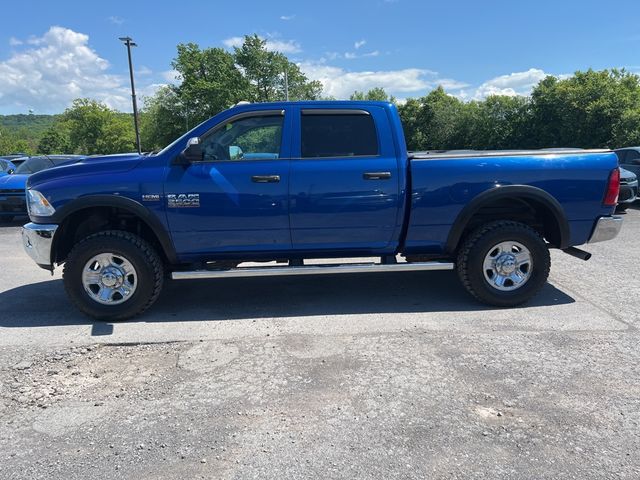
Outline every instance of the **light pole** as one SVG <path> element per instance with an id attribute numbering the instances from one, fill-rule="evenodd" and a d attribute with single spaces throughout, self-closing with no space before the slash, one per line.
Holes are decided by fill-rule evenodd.
<path id="1" fill-rule="evenodd" d="M 288 72 L 286 68 L 284 71 L 285 95 L 285 99 L 288 103 L 289 99 L 289 93 L 288 76 Z"/>
<path id="2" fill-rule="evenodd" d="M 135 132 L 136 138 L 136 144 L 138 153 L 141 154 L 141 147 L 139 130 L 137 104 L 135 91 L 134 76 L 133 71 L 131 51 L 131 47 L 137 46 L 133 39 L 129 37 L 120 37 L 119 40 L 123 42 L 127 47 L 130 78 L 131 86 L 134 121 Z"/>

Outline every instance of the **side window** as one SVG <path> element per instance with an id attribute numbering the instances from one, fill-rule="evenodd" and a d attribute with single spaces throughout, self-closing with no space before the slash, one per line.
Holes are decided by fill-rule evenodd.
<path id="1" fill-rule="evenodd" d="M 619 151 L 617 151 L 615 152 L 618 158 L 620 164 L 622 164 L 626 163 L 627 151 L 623 150 Z"/>
<path id="2" fill-rule="evenodd" d="M 640 153 L 636 150 L 628 150 L 624 159 L 623 163 L 634 165 L 640 165 Z"/>
<path id="3" fill-rule="evenodd" d="M 374 121 L 371 115 L 356 113 L 341 114 L 305 112 L 303 110 L 301 120 L 301 157 L 308 158 L 366 156 L 378 156 L 378 141 Z"/>
<path id="4" fill-rule="evenodd" d="M 211 133 L 204 136 L 201 141 L 204 154 L 204 161 L 217 161 L 224 160 L 228 161 L 241 160 L 275 159 L 279 157 L 284 116 L 280 115 L 266 115 L 264 116 L 245 117 L 227 123 L 217 128 Z"/>

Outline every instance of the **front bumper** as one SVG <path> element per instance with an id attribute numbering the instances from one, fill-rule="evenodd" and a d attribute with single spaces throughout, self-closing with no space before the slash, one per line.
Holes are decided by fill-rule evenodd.
<path id="1" fill-rule="evenodd" d="M 596 222 L 595 227 L 588 243 L 596 243 L 610 240 L 616 237 L 619 233 L 621 229 L 623 220 L 618 216 L 609 216 L 605 217 L 600 217 Z"/>
<path id="2" fill-rule="evenodd" d="M 52 254 L 52 246 L 54 238 L 58 225 L 52 224 L 39 224 L 29 223 L 23 226 L 22 231 L 23 246 L 25 250 L 34 261 L 42 268 L 53 271 Z"/>

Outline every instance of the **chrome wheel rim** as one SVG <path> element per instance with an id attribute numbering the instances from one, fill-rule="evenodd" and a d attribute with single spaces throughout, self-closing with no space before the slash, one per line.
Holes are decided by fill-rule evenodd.
<path id="1" fill-rule="evenodd" d="M 121 255 L 113 253 L 105 252 L 94 256 L 86 263 L 82 273 L 82 280 L 84 288 L 89 297 L 100 304 L 109 305 L 115 305 L 123 303 L 131 298 L 137 287 L 137 273 L 131 262 Z"/>
<path id="2" fill-rule="evenodd" d="M 501 291 L 513 291 L 523 286 L 530 279 L 533 269 L 533 262 L 531 253 L 525 246 L 518 242 L 512 241 L 506 241 L 497 244 L 488 250 L 483 263 L 483 270 L 485 279 L 491 287 Z"/>

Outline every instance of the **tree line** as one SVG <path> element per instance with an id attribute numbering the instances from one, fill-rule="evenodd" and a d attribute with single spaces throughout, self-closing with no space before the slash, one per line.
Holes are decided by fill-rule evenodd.
<path id="1" fill-rule="evenodd" d="M 380 88 L 351 94 L 351 100 L 382 100 L 396 103 L 404 125 L 408 150 L 484 149 L 520 149 L 553 147 L 610 148 L 640 144 L 640 76 L 623 70 L 579 71 L 567 78 L 548 76 L 536 85 L 529 96 L 493 95 L 481 100 L 464 101 L 448 94 L 441 86 L 421 97 L 399 102 Z M 285 100 L 287 84 L 290 100 L 323 100 L 321 82 L 309 80 L 298 66 L 281 53 L 268 50 L 265 41 L 255 35 L 244 37 L 243 44 L 230 52 L 221 48 L 202 48 L 192 43 L 178 45 L 177 54 L 171 65 L 176 74 L 176 83 L 161 87 L 151 98 L 146 98 L 139 117 L 143 150 L 150 151 L 160 149 L 194 126 L 240 101 L 263 102 Z M 94 100 L 78 98 L 63 114 L 56 116 L 52 125 L 38 133 L 37 142 L 30 142 L 0 127 L 0 155 L 19 150 L 42 153 L 64 153 L 103 154 L 135 151 L 135 139 L 131 115 L 116 111 Z"/>

